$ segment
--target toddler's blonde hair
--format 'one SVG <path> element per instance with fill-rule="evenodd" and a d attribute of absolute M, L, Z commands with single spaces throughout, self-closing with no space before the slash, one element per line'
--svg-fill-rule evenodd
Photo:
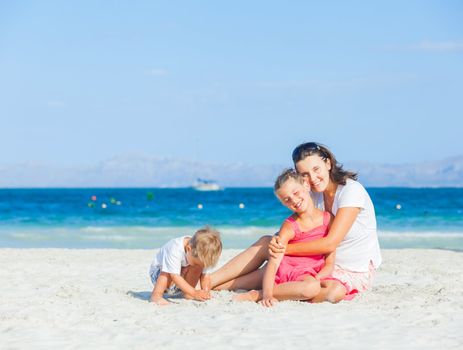
<path fill-rule="evenodd" d="M 221 253 L 222 249 L 222 243 L 220 237 L 220 233 L 216 230 L 208 226 L 200 229 L 193 235 L 194 236 L 190 239 L 189 244 L 192 249 L 191 251 L 192 255 L 200 260 L 203 264 L 205 268 L 212 267 L 217 263 Z"/>

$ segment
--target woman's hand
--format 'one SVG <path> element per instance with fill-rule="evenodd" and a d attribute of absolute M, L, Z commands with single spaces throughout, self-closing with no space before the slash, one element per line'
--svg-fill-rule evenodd
<path fill-rule="evenodd" d="M 277 258 L 279 254 L 284 254 L 286 248 L 283 244 L 279 242 L 279 236 L 273 236 L 269 244 L 269 255 L 274 258 Z"/>

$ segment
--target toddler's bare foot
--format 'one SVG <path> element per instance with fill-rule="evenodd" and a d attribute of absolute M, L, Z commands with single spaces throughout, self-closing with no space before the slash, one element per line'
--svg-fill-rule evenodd
<path fill-rule="evenodd" d="M 160 306 L 165 306 L 171 304 L 167 300 L 161 297 L 159 298 L 151 298 L 151 302 L 152 302 Z"/>
<path fill-rule="evenodd" d="M 235 294 L 232 299 L 234 301 L 249 301 L 256 302 L 260 300 L 261 298 L 259 291 L 255 290 L 251 290 L 245 293 Z"/>

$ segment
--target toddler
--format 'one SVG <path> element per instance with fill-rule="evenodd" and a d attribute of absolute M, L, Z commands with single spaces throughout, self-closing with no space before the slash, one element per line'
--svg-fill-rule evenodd
<path fill-rule="evenodd" d="M 210 286 L 209 269 L 216 265 L 222 250 L 222 244 L 219 232 L 209 227 L 205 227 L 197 231 L 192 237 L 184 236 L 177 238 L 171 240 L 161 247 L 150 267 L 150 277 L 154 286 L 150 300 L 159 305 L 168 305 L 169 303 L 164 297 L 166 289 L 169 295 L 179 289 L 183 294 L 185 298 L 203 301 L 210 299 Z M 201 289 L 195 288 L 198 283 L 199 279 Z"/>

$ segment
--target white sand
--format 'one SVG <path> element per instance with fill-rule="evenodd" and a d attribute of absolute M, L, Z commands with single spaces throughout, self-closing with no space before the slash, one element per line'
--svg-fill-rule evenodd
<path fill-rule="evenodd" d="M 442 349 L 463 348 L 463 253 L 434 250 L 383 250 L 384 264 L 378 272 L 374 289 L 350 302 L 315 304 L 296 302 L 282 302 L 270 310 L 253 303 L 232 303 L 230 292 L 215 292 L 213 299 L 205 303 L 177 299 L 169 307 L 160 307 L 147 302 L 152 287 L 146 274 L 154 252 L 147 250 L 0 249 L 0 349 L 7 349 L 106 349 L 196 349 L 201 348 L 234 349 L 238 347 L 274 349 L 302 348 L 333 349 Z M 225 250 L 221 263 L 233 256 L 237 251 Z"/>

